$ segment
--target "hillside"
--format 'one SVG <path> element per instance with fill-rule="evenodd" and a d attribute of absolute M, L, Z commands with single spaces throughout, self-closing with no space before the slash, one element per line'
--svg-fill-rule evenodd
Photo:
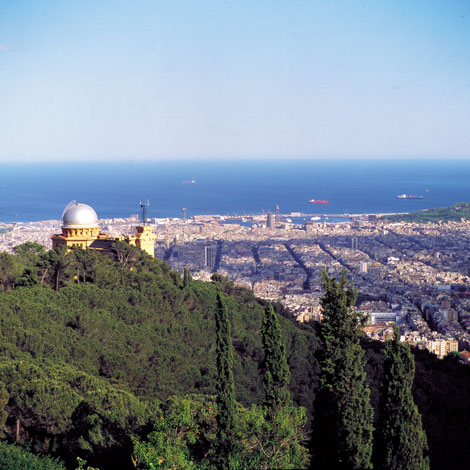
<path fill-rule="evenodd" d="M 406 214 L 401 214 L 383 216 L 379 219 L 390 222 L 414 222 L 418 223 L 437 222 L 459 221 L 462 219 L 470 219 L 470 202 L 461 202 L 452 206 L 440 208 L 426 209 Z"/>
<path fill-rule="evenodd" d="M 54 252 L 43 253 L 36 247 L 29 246 L 25 254 L 21 248 L 16 256 L 3 256 L 3 269 L 0 274 L 5 292 L 0 295 L 1 328 L 0 379 L 9 397 L 7 427 L 12 437 L 19 419 L 23 440 L 34 442 L 34 449 L 56 452 L 64 458 L 64 451 L 73 455 L 119 457 L 119 451 L 126 452 L 129 461 L 129 434 L 140 430 L 150 418 L 156 403 L 170 396 L 197 393 L 210 395 L 215 393 L 215 312 L 217 286 L 225 292 L 233 327 L 232 333 L 235 352 L 234 370 L 237 400 L 246 405 L 260 401 L 262 392 L 259 364 L 263 354 L 259 334 L 265 305 L 248 290 L 238 289 L 221 276 L 212 284 L 192 280 L 185 286 L 180 275 L 163 263 L 133 249 L 117 264 L 98 254 L 77 251 L 77 256 L 61 255 L 53 259 Z M 280 320 L 285 337 L 292 376 L 291 390 L 297 404 L 312 408 L 314 371 L 311 365 L 316 342 L 312 328 L 299 325 L 281 315 Z M 111 426 L 114 434 L 96 439 L 95 433 Z M 98 414 L 98 423 L 89 423 L 85 412 Z M 121 428 L 114 436 L 116 425 Z"/>
<path fill-rule="evenodd" d="M 78 251 L 68 254 L 42 251 L 37 245 L 29 244 L 18 248 L 15 256 L 0 254 L 0 360 L 0 421 L 4 426 L 4 438 L 30 444 L 31 450 L 59 457 L 71 468 L 75 468 L 75 457 L 80 456 L 102 469 L 131 468 L 132 434 L 145 435 L 150 429 L 149 425 L 170 396 L 211 395 L 215 393 L 215 316 L 217 288 L 222 291 L 230 313 L 235 354 L 234 369 L 237 400 L 245 405 L 261 402 L 262 390 L 259 367 L 262 357 L 260 330 L 265 303 L 246 289 L 239 288 L 217 274 L 211 284 L 183 278 L 162 261 L 152 259 L 131 247 L 120 247 L 119 263 L 95 253 Z M 429 439 L 432 469 L 464 468 L 470 457 L 470 438 L 466 432 L 470 409 L 467 397 L 470 392 L 470 369 L 451 360 L 442 361 L 426 353 L 416 352 L 417 370 L 414 393 Z M 291 373 L 291 393 L 295 403 L 306 407 L 311 417 L 318 372 L 315 357 L 317 342 L 314 327 L 296 323 L 277 305 Z M 383 358 L 381 343 L 365 341 L 373 406 L 377 409 Z"/>

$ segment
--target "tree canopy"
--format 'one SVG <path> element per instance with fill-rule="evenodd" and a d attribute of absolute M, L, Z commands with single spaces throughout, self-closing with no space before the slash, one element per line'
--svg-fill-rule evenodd
<path fill-rule="evenodd" d="M 366 378 L 364 352 L 360 344 L 365 317 L 354 309 L 356 294 L 351 284 L 348 285 L 344 271 L 340 280 L 328 276 L 325 271 L 323 278 L 325 293 L 321 302 L 323 319 L 319 327 L 320 347 L 318 357 L 321 370 L 320 383 L 315 405 L 314 430 L 312 440 L 313 467 L 363 470 L 372 468 L 371 458 L 372 453 L 373 411 L 370 401 L 370 389 Z"/>
<path fill-rule="evenodd" d="M 40 245 L 26 244 L 15 248 L 14 255 L 2 253 L 0 259 L 0 419 L 3 440 L 29 446 L 29 451 L 59 458 L 69 470 L 76 470 L 78 456 L 101 470 L 136 468 L 133 462 L 140 455 L 137 443 L 160 449 L 152 433 L 168 433 L 159 418 L 181 419 L 181 439 L 167 439 L 164 443 L 176 445 L 163 451 L 180 456 L 200 468 L 213 464 L 216 445 L 216 330 L 217 294 L 219 290 L 230 315 L 235 397 L 234 432 L 236 443 L 233 453 L 233 464 L 264 468 L 303 468 L 308 460 L 304 442 L 307 418 L 317 423 L 336 414 L 335 407 L 318 409 L 334 375 L 344 372 L 333 364 L 363 365 L 365 357 L 372 402 L 378 417 L 384 361 L 383 345 L 357 337 L 362 318 L 351 316 L 354 293 L 346 283 L 328 284 L 324 313 L 331 316 L 321 326 L 296 324 L 278 301 L 273 306 L 279 331 L 272 320 L 263 328 L 273 336 L 280 335 L 290 376 L 289 382 L 281 350 L 262 338 L 263 320 L 270 311 L 265 302 L 216 273 L 211 284 L 183 277 L 162 261 L 154 259 L 137 249 L 126 251 L 125 246 L 113 260 L 93 251 L 46 252 Z M 416 375 L 412 388 L 413 398 L 421 411 L 423 425 L 429 440 L 429 456 L 433 469 L 463 468 L 470 457 L 470 439 L 465 426 L 469 415 L 470 369 L 449 358 L 442 361 L 424 351 L 415 351 Z M 345 387 L 336 397 L 352 395 L 357 404 L 355 411 L 369 409 L 352 390 L 365 390 L 363 368 L 355 374 L 344 373 Z M 265 391 L 276 384 L 270 396 L 291 397 L 275 416 L 266 414 L 267 399 Z M 270 361 L 265 354 L 269 350 L 280 359 L 272 361 L 271 375 L 280 377 L 275 382 L 263 375 Z M 342 320 L 332 315 L 335 295 L 348 314 Z M 312 450 L 327 449 L 329 440 L 313 439 Z M 186 423 L 194 423 L 200 433 L 192 445 L 193 437 Z M 319 339 L 323 342 L 328 337 L 332 341 L 318 351 Z M 336 327 L 344 341 L 337 341 L 333 332 Z M 362 356 L 361 343 L 367 355 Z M 274 402 L 285 403 L 283 397 Z"/>
<path fill-rule="evenodd" d="M 385 350 L 384 375 L 382 387 L 380 415 L 377 433 L 375 456 L 377 469 L 390 470 L 405 470 L 409 469 L 424 470 L 429 470 L 429 460 L 426 455 L 427 447 L 427 438 L 422 427 L 421 416 L 413 400 L 412 391 L 412 385 L 414 380 L 415 370 L 414 359 L 411 353 L 409 345 L 400 342 L 399 328 L 395 324 L 394 338 L 386 343 Z"/>

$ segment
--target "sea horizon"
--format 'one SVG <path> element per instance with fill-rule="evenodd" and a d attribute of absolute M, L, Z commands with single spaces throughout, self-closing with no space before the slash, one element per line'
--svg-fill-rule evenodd
<path fill-rule="evenodd" d="M 278 204 L 282 213 L 294 212 L 334 214 L 388 213 L 407 212 L 451 205 L 463 201 L 470 201 L 470 161 L 462 159 L 355 159 L 345 159 L 234 160 L 218 162 L 210 159 L 195 161 L 136 161 L 48 163 L 1 163 L 2 177 L 0 181 L 0 221 L 5 223 L 60 219 L 64 207 L 72 200 L 92 205 L 100 218 L 126 217 L 139 212 L 139 203 L 149 200 L 148 217 L 180 217 L 182 208 L 186 207 L 187 216 L 212 214 L 229 215 L 249 215 L 273 212 Z M 397 194 L 423 195 L 423 199 L 396 199 Z M 329 204 L 308 204 L 310 199 L 328 200 Z"/>

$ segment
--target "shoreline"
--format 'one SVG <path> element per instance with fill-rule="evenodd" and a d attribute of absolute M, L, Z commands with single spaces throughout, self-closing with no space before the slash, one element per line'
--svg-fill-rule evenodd
<path fill-rule="evenodd" d="M 289 213 L 280 213 L 278 217 L 285 218 L 309 218 L 313 217 L 354 219 L 358 218 L 371 216 L 382 217 L 398 215 L 407 215 L 411 212 L 386 212 L 340 213 L 306 213 L 293 211 Z M 177 220 L 195 222 L 202 220 L 214 219 L 221 220 L 251 220 L 256 221 L 263 220 L 267 217 L 267 213 L 260 213 L 258 214 L 243 215 L 217 214 L 201 214 L 191 216 L 186 219 L 179 217 L 174 217 L 170 216 L 164 217 L 149 217 L 149 220 L 162 221 Z M 23 224 L 60 224 L 62 219 L 41 219 L 39 220 L 30 220 L 4 221 L 0 220 L 0 227 L 5 226 Z M 119 221 L 128 222 L 136 222 L 135 218 L 129 217 L 99 218 L 100 223 L 111 223 Z M 314 220 L 313 222 L 326 222 L 323 220 Z"/>

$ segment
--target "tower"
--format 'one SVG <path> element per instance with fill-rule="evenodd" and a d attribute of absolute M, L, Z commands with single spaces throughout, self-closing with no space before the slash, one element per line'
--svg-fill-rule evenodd
<path fill-rule="evenodd" d="M 276 205 L 275 209 L 276 211 L 276 223 L 279 223 L 280 222 L 279 205 Z"/>
<path fill-rule="evenodd" d="M 141 226 L 136 226 L 136 234 L 127 238 L 126 240 L 130 245 L 134 245 L 138 247 L 144 251 L 151 256 L 154 257 L 155 245 L 155 241 L 157 237 L 152 231 L 151 227 L 147 225 Z"/>
<path fill-rule="evenodd" d="M 217 251 L 217 247 L 215 246 L 205 246 L 205 254 L 204 252 L 205 258 L 205 265 L 206 267 L 210 267 L 212 270 L 215 266 L 216 257 Z"/>
<path fill-rule="evenodd" d="M 267 228 L 271 230 L 274 229 L 275 225 L 274 221 L 274 217 L 272 213 L 268 213 L 267 216 Z"/>
<path fill-rule="evenodd" d="M 187 210 L 184 206 L 182 209 L 182 219 L 185 220 L 186 220 L 186 210 Z"/>
<path fill-rule="evenodd" d="M 140 201 L 140 207 L 142 210 L 142 225 L 136 226 L 136 232 L 134 236 L 129 236 L 124 239 L 131 245 L 135 245 L 144 251 L 151 256 L 154 257 L 155 247 L 155 241 L 157 237 L 153 232 L 151 227 L 147 225 L 147 217 L 146 208 L 148 208 L 150 204 L 147 199 L 147 203 L 144 204 Z"/>
<path fill-rule="evenodd" d="M 354 237 L 351 238 L 351 249 L 356 250 L 358 250 L 358 238 L 354 236 Z"/>
<path fill-rule="evenodd" d="M 150 204 L 148 199 L 147 202 L 148 203 L 144 203 L 140 202 L 140 207 L 142 210 L 142 222 L 144 226 L 147 224 L 147 219 L 146 208 L 148 208 Z"/>

